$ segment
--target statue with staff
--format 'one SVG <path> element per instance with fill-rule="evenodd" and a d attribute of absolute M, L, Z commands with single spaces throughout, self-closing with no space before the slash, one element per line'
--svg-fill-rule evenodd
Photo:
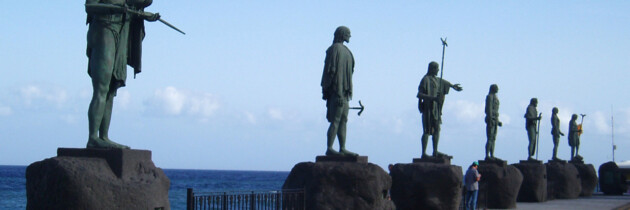
<path fill-rule="evenodd" d="M 578 154 L 580 142 L 580 137 L 583 132 L 582 128 L 583 122 L 584 117 L 586 116 L 585 114 L 581 114 L 582 119 L 580 124 L 577 124 L 577 120 L 578 116 L 577 114 L 573 114 L 571 119 L 569 123 L 569 132 L 568 141 L 569 145 L 571 148 L 571 156 L 570 160 L 582 160 L 582 157 Z"/>
<path fill-rule="evenodd" d="M 538 113 L 536 108 L 538 103 L 537 98 L 532 98 L 526 110 L 524 117 L 526 120 L 526 128 L 529 142 L 528 149 L 528 159 L 529 161 L 538 159 L 532 158 L 537 150 L 537 145 L 540 122 L 543 113 L 539 114 Z"/>
<path fill-rule="evenodd" d="M 89 59 L 87 71 L 92 80 L 93 93 L 88 111 L 89 131 L 87 148 L 121 148 L 126 149 L 130 147 L 112 141 L 108 136 L 112 113 L 113 102 L 117 89 L 126 85 L 127 65 L 134 67 L 134 75 L 141 72 L 141 63 L 142 41 L 145 35 L 144 26 L 144 21 L 159 21 L 178 31 L 184 33 L 161 19 L 159 13 L 144 12 L 144 8 L 152 4 L 152 0 L 86 0 L 85 9 L 89 26 L 87 34 L 87 47 L 86 54 Z"/>
<path fill-rule="evenodd" d="M 440 128 L 443 103 L 444 103 L 445 95 L 448 94 L 450 89 L 452 88 L 457 91 L 461 91 L 462 87 L 458 84 L 452 84 L 448 81 L 443 79 L 444 56 L 445 48 L 447 45 L 446 39 L 441 39 L 443 47 L 442 60 L 442 70 L 438 79 L 437 74 L 440 71 L 440 67 L 438 63 L 434 61 L 429 63 L 427 72 L 419 84 L 417 98 L 419 99 L 418 108 L 422 116 L 423 133 L 422 136 L 422 154 L 421 158 L 425 158 L 429 157 L 426 152 L 429 136 L 432 136 L 433 146 L 433 157 L 440 157 L 447 156 L 446 154 L 438 152 L 438 146 L 440 134 Z"/>

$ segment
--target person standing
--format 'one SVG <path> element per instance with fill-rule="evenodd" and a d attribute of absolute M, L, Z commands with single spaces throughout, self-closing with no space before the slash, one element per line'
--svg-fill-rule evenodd
<path fill-rule="evenodd" d="M 422 158 L 429 157 L 426 154 L 426 150 L 428 142 L 428 138 L 431 134 L 433 142 L 433 157 L 437 157 L 445 154 L 439 153 L 437 148 L 438 148 L 442 109 L 443 104 L 445 97 L 445 95 L 449 93 L 450 87 L 460 92 L 462 88 L 459 83 L 453 85 L 448 81 L 437 77 L 437 73 L 439 72 L 439 64 L 434 61 L 429 63 L 427 72 L 419 84 L 417 98 L 419 99 L 418 108 L 422 115 L 423 134 L 422 135 Z"/>
<path fill-rule="evenodd" d="M 334 33 L 334 37 L 333 44 L 327 49 L 321 84 L 323 96 L 323 100 L 326 100 L 327 113 L 326 117 L 330 124 L 327 134 L 327 145 L 326 156 L 357 156 L 358 154 L 349 151 L 345 148 L 346 138 L 346 125 L 348 118 L 349 104 L 349 100 L 351 100 L 353 91 L 352 78 L 355 63 L 352 52 L 342 42 L 348 42 L 351 36 L 350 29 L 345 26 L 339 26 Z M 339 141 L 340 148 L 338 152 L 333 149 L 333 144 L 336 136 Z"/>
<path fill-rule="evenodd" d="M 467 210 L 471 210 L 476 209 L 479 187 L 478 183 L 480 179 L 481 175 L 478 171 L 478 162 L 476 161 L 471 165 L 466 172 L 464 179 L 466 192 L 465 199 L 465 209 Z"/>
<path fill-rule="evenodd" d="M 538 113 L 536 108 L 538 103 L 537 98 L 531 98 L 530 103 L 527 108 L 526 113 L 524 116 L 526 120 L 526 128 L 529 142 L 528 149 L 528 160 L 534 160 L 533 156 L 534 156 L 536 149 L 537 140 L 536 137 L 538 132 L 536 127 L 538 123 L 537 123 L 541 118 L 541 117 Z"/>
<path fill-rule="evenodd" d="M 86 0 L 85 7 L 89 28 L 87 34 L 87 41 L 88 73 L 91 78 L 93 90 L 93 94 L 88 110 L 89 132 L 87 148 L 122 148 L 129 149 L 129 147 L 110 140 L 108 133 L 112 115 L 113 101 L 118 88 L 125 86 L 127 74 L 127 65 L 133 66 L 135 73 L 141 72 L 141 44 L 144 37 L 144 20 L 155 21 L 159 19 L 161 15 L 142 11 L 151 4 L 153 0 Z M 132 14 L 130 10 L 139 11 L 142 15 Z"/>
<path fill-rule="evenodd" d="M 552 160 L 562 160 L 558 158 L 557 157 L 557 152 L 560 136 L 564 136 L 565 134 L 560 131 L 560 121 L 557 115 L 558 113 L 558 109 L 559 108 L 555 107 L 552 109 L 552 113 L 551 122 L 552 126 L 551 135 L 552 133 L 554 147 L 553 148 L 553 153 Z"/>
<path fill-rule="evenodd" d="M 485 106 L 485 110 L 486 118 L 485 116 L 486 128 L 487 140 L 485 158 L 487 160 L 496 159 L 494 155 L 494 151 L 497 132 L 497 127 L 502 126 L 502 122 L 499 121 L 499 100 L 496 94 L 497 94 L 499 89 L 495 83 L 490 86 L 489 92 L 486 98 Z"/>

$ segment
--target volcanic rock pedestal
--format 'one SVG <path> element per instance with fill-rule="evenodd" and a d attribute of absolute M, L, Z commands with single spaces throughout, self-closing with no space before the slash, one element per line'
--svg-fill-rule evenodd
<path fill-rule="evenodd" d="M 518 202 L 542 202 L 546 201 L 547 193 L 547 174 L 545 165 L 540 161 L 534 160 L 528 161 L 522 160 L 516 164 L 511 165 L 515 167 L 520 171 L 523 176 L 523 181 L 520 188 L 517 199 Z"/>
<path fill-rule="evenodd" d="M 386 199 L 387 193 L 392 183 L 390 176 L 384 170 L 378 166 L 367 162 L 367 157 L 363 156 L 355 157 L 341 157 L 317 156 L 317 163 L 309 162 L 304 162 L 296 164 L 291 171 L 284 184 L 282 189 L 305 189 L 305 199 L 306 209 L 316 210 L 341 209 L 382 209 L 384 210 L 395 209 L 393 202 Z"/>
<path fill-rule="evenodd" d="M 394 165 L 390 172 L 392 179 L 391 197 L 395 204 L 398 210 L 435 209 L 458 209 L 462 199 L 462 189 L 463 179 L 462 168 L 459 166 L 441 163 L 427 162 L 417 162 L 417 159 L 414 163 L 406 164 L 398 164 Z"/>
<path fill-rule="evenodd" d="M 81 149 L 59 148 L 57 152 L 57 157 L 49 158 L 42 161 L 35 162 L 28 166 L 26 172 L 27 209 L 65 209 L 69 210 L 76 209 L 170 209 L 168 194 L 170 182 L 161 169 L 156 167 L 151 159 L 151 151 L 145 150 L 113 149 Z"/>
<path fill-rule="evenodd" d="M 607 195 L 621 195 L 626 192 L 628 188 L 625 182 L 625 177 L 621 173 L 616 163 L 611 161 L 605 163 L 600 166 L 598 170 L 599 176 L 599 180 L 600 188 L 603 193 Z"/>
<path fill-rule="evenodd" d="M 482 175 L 479 184 L 478 200 L 477 203 L 479 208 L 504 209 L 516 208 L 516 203 L 520 187 L 523 181 L 523 176 L 517 168 L 511 165 L 507 165 L 505 161 L 501 160 L 489 160 L 487 161 L 483 160 L 479 161 L 478 172 Z"/>
<path fill-rule="evenodd" d="M 591 196 L 593 193 L 596 187 L 598 178 L 595 170 L 593 165 L 591 164 L 585 164 L 582 162 L 578 162 L 570 161 L 569 163 L 576 167 L 580 176 L 582 190 L 581 191 L 580 196 Z"/>
<path fill-rule="evenodd" d="M 573 164 L 568 163 L 565 161 L 550 161 L 544 165 L 546 165 L 547 175 L 547 200 L 560 199 L 571 199 L 579 197 L 582 190 L 581 185 L 580 177 L 578 171 Z"/>

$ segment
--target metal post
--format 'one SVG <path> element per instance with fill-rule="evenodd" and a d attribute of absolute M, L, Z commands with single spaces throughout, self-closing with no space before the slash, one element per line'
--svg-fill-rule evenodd
<path fill-rule="evenodd" d="M 193 210 L 194 208 L 194 198 L 193 189 L 191 188 L 187 188 L 187 205 L 186 209 L 189 210 Z"/>

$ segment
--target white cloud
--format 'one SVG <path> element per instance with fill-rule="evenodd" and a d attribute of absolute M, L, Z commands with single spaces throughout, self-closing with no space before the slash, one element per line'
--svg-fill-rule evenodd
<path fill-rule="evenodd" d="M 248 112 L 244 112 L 245 118 L 246 116 L 246 121 L 252 124 L 256 124 L 256 118 L 252 113 Z"/>
<path fill-rule="evenodd" d="M 503 125 L 509 125 L 511 122 L 511 118 L 510 116 L 506 114 L 500 113 L 499 116 L 499 118 Z"/>
<path fill-rule="evenodd" d="M 484 109 L 484 105 L 464 100 L 458 100 L 448 105 L 448 110 L 454 112 L 458 120 L 469 122 L 479 122 L 479 121 L 483 122 L 483 118 L 485 114 Z"/>
<path fill-rule="evenodd" d="M 117 94 L 113 102 L 117 104 L 113 105 L 118 108 L 127 109 L 131 101 L 131 94 L 128 92 L 130 91 L 122 90 L 118 90 Z"/>
<path fill-rule="evenodd" d="M 598 132 L 603 133 L 607 133 L 611 132 L 611 127 L 609 123 L 612 122 L 609 120 L 611 120 L 609 116 L 605 116 L 607 115 L 600 111 L 596 111 L 593 117 L 595 125 L 596 128 Z"/>
<path fill-rule="evenodd" d="M 278 109 L 274 108 L 270 108 L 268 111 L 269 116 L 273 119 L 276 120 L 282 120 L 284 119 L 282 111 Z"/>
<path fill-rule="evenodd" d="M 35 85 L 27 85 L 27 86 L 20 88 L 19 92 L 24 104 L 28 106 L 43 104 L 51 104 L 49 103 L 55 104 L 58 108 L 64 105 L 68 99 L 68 95 L 66 90 L 60 88 L 50 87 L 42 87 Z"/>
<path fill-rule="evenodd" d="M 11 115 L 13 111 L 12 111 L 11 107 L 7 106 L 0 106 L 0 116 L 6 116 Z"/>
<path fill-rule="evenodd" d="M 213 115 L 215 111 L 219 108 L 219 103 L 212 94 L 206 93 L 196 93 L 185 90 L 181 90 L 171 86 L 170 86 L 155 91 L 153 96 L 144 103 L 147 107 L 149 112 L 155 112 L 167 115 L 176 116 L 186 114 L 199 117 L 203 120 Z"/>

